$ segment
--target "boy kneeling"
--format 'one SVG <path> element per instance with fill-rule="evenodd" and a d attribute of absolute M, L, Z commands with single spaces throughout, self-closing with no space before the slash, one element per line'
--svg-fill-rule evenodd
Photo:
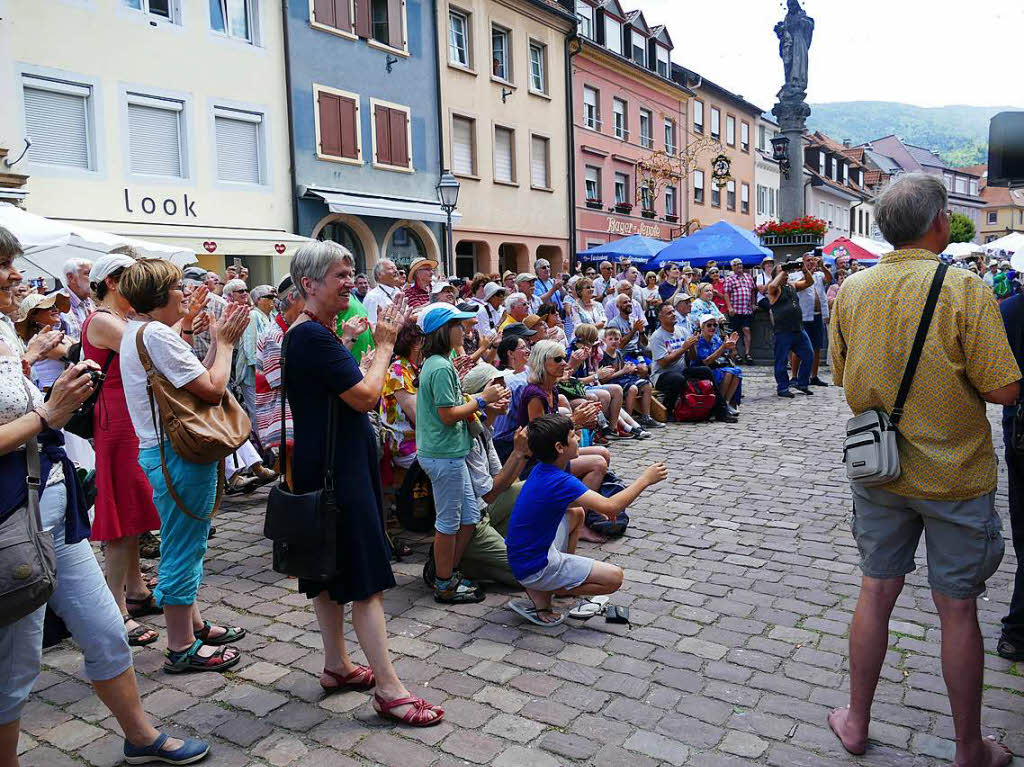
<path fill-rule="evenodd" d="M 622 586 L 623 569 L 574 554 L 578 512 L 573 513 L 573 507 L 584 507 L 602 514 L 613 520 L 637 498 L 644 489 L 665 479 L 668 471 L 662 463 L 653 464 L 626 489 L 609 498 L 589 489 L 567 470 L 569 462 L 578 455 L 579 441 L 570 418 L 560 414 L 549 414 L 531 421 L 528 427 L 528 444 L 533 457 L 539 462 L 529 475 L 513 507 L 506 540 L 509 563 L 515 577 L 526 590 L 530 604 L 512 599 L 509 607 L 535 624 L 552 626 L 563 623 L 565 616 L 552 610 L 553 595 L 592 596 L 612 594 Z"/>

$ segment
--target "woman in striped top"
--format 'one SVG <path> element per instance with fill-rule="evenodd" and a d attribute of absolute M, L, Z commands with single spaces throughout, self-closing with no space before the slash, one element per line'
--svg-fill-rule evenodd
<path fill-rule="evenodd" d="M 278 289 L 277 311 L 263 335 L 258 340 L 256 346 L 257 358 L 255 392 L 255 412 L 257 432 L 264 448 L 278 448 L 281 443 L 281 373 L 281 350 L 285 332 L 304 309 L 305 301 L 288 276 L 281 283 Z M 285 404 L 285 430 L 290 447 L 293 433 L 291 409 Z"/>

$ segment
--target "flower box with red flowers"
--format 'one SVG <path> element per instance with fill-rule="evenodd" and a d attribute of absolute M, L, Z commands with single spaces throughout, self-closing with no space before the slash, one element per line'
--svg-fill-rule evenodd
<path fill-rule="evenodd" d="M 770 221 L 756 227 L 754 231 L 759 237 L 763 246 L 804 245 L 821 245 L 828 228 L 827 222 L 813 216 L 805 216 L 794 220 L 786 222 Z"/>
<path fill-rule="evenodd" d="M 631 203 L 623 202 L 617 202 L 614 206 L 614 211 L 620 212 L 627 213 L 631 211 L 633 206 Z"/>
<path fill-rule="evenodd" d="M 598 198 L 586 198 L 586 207 L 593 209 L 600 209 L 602 206 L 602 201 Z"/>

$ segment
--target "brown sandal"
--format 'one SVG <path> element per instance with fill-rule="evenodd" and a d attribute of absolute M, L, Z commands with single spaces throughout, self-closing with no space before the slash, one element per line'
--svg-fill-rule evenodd
<path fill-rule="evenodd" d="M 129 646 L 145 646 L 154 643 L 159 639 L 159 635 L 156 630 L 139 622 L 134 629 L 128 630 L 126 629 L 128 642 Z M 125 624 L 134 619 L 131 615 L 122 616 Z M 144 640 L 141 638 L 147 634 L 153 634 L 151 638 Z"/>
<path fill-rule="evenodd" d="M 429 727 L 440 723 L 444 717 L 444 710 L 416 696 L 409 696 L 386 701 L 377 694 L 374 694 L 374 701 L 380 708 L 374 707 L 379 717 L 383 719 L 389 719 L 407 724 L 416 727 Z M 406 705 L 412 706 L 405 714 L 400 716 L 394 713 L 393 709 Z M 430 711 L 435 712 L 436 716 L 432 717 L 427 716 Z"/>
<path fill-rule="evenodd" d="M 321 686 L 326 693 L 330 694 L 345 690 L 365 691 L 375 687 L 376 681 L 372 669 L 366 666 L 356 666 L 353 671 L 345 676 L 324 668 L 323 673 L 335 680 L 339 684 L 328 686 L 321 682 Z"/>

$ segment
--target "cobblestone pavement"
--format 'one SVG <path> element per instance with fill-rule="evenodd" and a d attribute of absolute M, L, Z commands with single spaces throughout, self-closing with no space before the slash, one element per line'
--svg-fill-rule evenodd
<path fill-rule="evenodd" d="M 895 611 L 867 757 L 846 757 L 825 724 L 828 708 L 846 703 L 847 631 L 858 588 L 857 556 L 848 525 L 850 502 L 841 467 L 840 432 L 847 414 L 840 389 L 818 390 L 814 399 L 779 400 L 763 368 L 750 377 L 740 424 L 672 425 L 645 443 L 614 443 L 614 469 L 630 479 L 652 458 L 668 461 L 672 479 L 641 497 L 625 539 L 589 551 L 626 569 L 626 585 L 613 601 L 631 606 L 632 629 L 594 619 L 545 631 L 527 624 L 504 607 L 508 595 L 492 592 L 481 605 L 441 608 L 420 581 L 424 544 L 410 561 L 395 566 L 399 584 L 386 598 L 391 646 L 400 675 L 415 692 L 444 705 L 448 716 L 439 727 L 417 730 L 381 724 L 360 692 L 322 698 L 316 676 L 323 661 L 313 611 L 292 582 L 271 572 L 269 546 L 261 535 L 263 494 L 228 503 L 218 519 L 200 598 L 208 618 L 248 628 L 244 660 L 232 673 L 168 676 L 160 672 L 162 643 L 137 651 L 136 662 L 145 708 L 174 732 L 199 734 L 213 741 L 210 765 L 294 765 L 301 767 L 492 765 L 695 765 L 715 767 L 760 764 L 790 767 L 847 764 L 921 766 L 946 764 L 953 752 L 952 725 L 939 666 L 939 630 L 923 567 L 911 576 Z M 45 669 L 24 715 L 23 766 L 117 765 L 121 740 L 117 725 L 82 680 L 80 654 L 69 642 L 44 654 Z M 1012 665 L 993 654 L 1015 561 L 1008 542 L 1007 556 L 978 607 L 987 644 L 984 731 L 1003 737 L 1016 753 L 1024 756 L 1024 664 Z M 1006 515 L 1005 477 L 998 504 Z"/>

